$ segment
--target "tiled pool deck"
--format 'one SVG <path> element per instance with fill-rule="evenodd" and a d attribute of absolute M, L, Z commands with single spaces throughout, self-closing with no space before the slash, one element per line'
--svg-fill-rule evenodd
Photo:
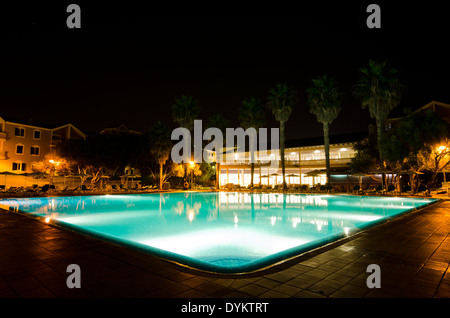
<path fill-rule="evenodd" d="M 209 297 L 267 298 L 312 297 L 420 297 L 424 298 L 439 297 L 450 298 L 450 201 L 444 201 L 419 211 L 373 228 L 340 242 L 256 274 L 226 277 L 202 273 L 182 268 L 157 258 L 42 223 L 34 219 L 0 209 L 0 298 L 13 297 L 143 297 L 186 298 Z M 70 289 L 65 285 L 68 274 L 66 270 L 69 264 L 78 264 L 81 269 L 81 289 Z M 378 264 L 381 269 L 381 288 L 369 289 L 365 283 L 369 274 L 366 270 L 369 264 Z"/>

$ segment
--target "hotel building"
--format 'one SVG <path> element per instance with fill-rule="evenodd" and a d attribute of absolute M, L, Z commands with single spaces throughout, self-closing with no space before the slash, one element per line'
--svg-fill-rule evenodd
<path fill-rule="evenodd" d="M 326 184 L 325 155 L 323 137 L 285 141 L 285 176 L 287 184 L 305 184 L 309 185 Z M 356 143 L 368 137 L 369 133 L 355 133 L 350 134 L 330 136 L 330 167 L 331 173 L 330 182 L 334 184 L 358 183 L 358 177 L 351 176 L 348 165 L 356 154 L 354 147 Z M 235 152 L 233 162 L 225 162 L 220 165 L 219 182 L 221 187 L 231 184 L 247 187 L 251 181 L 250 152 Z M 266 156 L 260 156 L 256 151 L 256 157 L 262 162 L 269 160 L 276 160 L 275 164 L 256 162 L 254 172 L 254 185 L 262 184 L 271 186 L 282 183 L 282 174 L 280 150 L 272 151 L 268 150 Z M 415 113 L 430 110 L 445 121 L 450 124 L 450 104 L 433 101 L 412 112 Z M 389 130 L 399 120 L 404 117 L 399 117 L 386 120 L 385 129 Z M 370 177 L 361 177 L 366 182 L 373 183 L 374 179 Z"/>
<path fill-rule="evenodd" d="M 31 173 L 33 164 L 44 159 L 45 155 L 47 155 L 55 144 L 65 139 L 86 138 L 85 134 L 71 124 L 55 127 L 51 127 L 44 125 L 28 122 L 0 117 L 0 172 L 11 172 L 20 174 L 25 173 Z"/>
<path fill-rule="evenodd" d="M 325 155 L 323 143 L 323 137 L 286 141 L 285 144 L 285 176 L 287 184 L 307 184 L 309 185 L 326 184 L 325 159 Z M 332 178 L 339 178 L 348 174 L 343 174 L 347 169 L 348 164 L 355 155 L 354 145 L 365 138 L 367 138 L 367 133 L 355 133 L 350 134 L 330 136 L 330 165 Z M 219 180 L 221 188 L 227 184 L 233 184 L 243 186 L 248 186 L 251 181 L 251 177 L 250 152 L 235 152 L 233 161 L 220 164 L 220 173 Z M 268 150 L 262 157 L 257 150 L 256 155 L 257 160 L 254 171 L 254 184 L 273 185 L 282 183 L 282 174 L 280 150 L 273 151 Z M 276 160 L 275 164 L 266 163 L 269 160 Z"/>

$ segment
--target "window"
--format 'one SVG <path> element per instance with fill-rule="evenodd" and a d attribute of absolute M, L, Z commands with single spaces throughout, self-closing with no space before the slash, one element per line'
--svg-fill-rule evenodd
<path fill-rule="evenodd" d="M 33 138 L 39 140 L 41 139 L 41 131 L 37 130 L 34 130 L 33 134 Z"/>
<path fill-rule="evenodd" d="M 26 163 L 14 162 L 12 164 L 12 170 L 15 171 L 26 171 Z"/>
<path fill-rule="evenodd" d="M 25 128 L 21 127 L 16 127 L 15 130 L 15 136 L 22 137 L 26 136 L 25 135 Z"/>
<path fill-rule="evenodd" d="M 40 147 L 38 146 L 31 146 L 30 154 L 33 155 L 37 155 L 35 156 L 39 155 L 40 151 Z"/>
<path fill-rule="evenodd" d="M 17 144 L 16 147 L 16 154 L 23 154 L 24 148 L 25 147 L 21 144 Z"/>

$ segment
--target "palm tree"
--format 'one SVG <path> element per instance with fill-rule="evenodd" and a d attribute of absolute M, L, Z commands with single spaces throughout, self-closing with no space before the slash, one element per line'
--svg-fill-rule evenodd
<path fill-rule="evenodd" d="M 150 129 L 150 150 L 152 155 L 159 165 L 159 177 L 160 189 L 162 189 L 164 179 L 163 176 L 163 167 L 166 162 L 169 158 L 172 146 L 169 129 L 167 125 L 159 121 Z"/>
<path fill-rule="evenodd" d="M 258 128 L 263 127 L 266 121 L 264 109 L 261 103 L 256 98 L 252 97 L 242 101 L 242 105 L 239 109 L 239 113 L 238 118 L 243 129 L 255 128 L 258 134 Z M 251 153 L 251 179 L 250 186 L 253 187 L 255 161 L 254 154 L 254 149 Z M 250 140 L 251 145 L 254 140 Z"/>
<path fill-rule="evenodd" d="M 400 103 L 401 95 L 401 86 L 398 77 L 398 69 L 388 67 L 387 62 L 378 62 L 370 59 L 368 67 L 364 67 L 359 70 L 362 74 L 354 89 L 355 96 L 361 100 L 363 109 L 368 108 L 371 118 L 375 118 L 377 130 L 377 140 L 380 165 L 383 166 L 383 161 L 381 149 L 382 136 L 383 132 L 383 126 L 389 115 L 390 111 Z M 384 173 L 382 179 L 382 186 L 384 187 Z"/>
<path fill-rule="evenodd" d="M 191 133 L 194 128 L 194 120 L 198 118 L 200 108 L 197 101 L 192 96 L 188 95 L 183 95 L 179 97 L 176 97 L 172 106 L 172 115 L 174 122 L 182 127 L 187 128 Z M 188 177 L 187 176 L 187 168 L 188 162 L 184 162 L 185 173 L 184 178 Z"/>
<path fill-rule="evenodd" d="M 332 77 L 328 77 L 326 74 L 322 76 L 312 80 L 314 86 L 308 89 L 307 90 L 307 101 L 310 107 L 310 112 L 316 116 L 318 122 L 323 124 L 325 156 L 326 162 L 326 168 L 327 184 L 329 184 L 330 178 L 330 168 L 329 145 L 329 125 L 336 119 L 341 109 L 342 92 L 337 87 L 336 80 Z"/>
<path fill-rule="evenodd" d="M 282 168 L 283 182 L 283 190 L 287 189 L 286 188 L 285 173 L 285 160 L 284 156 L 285 146 L 285 124 L 288 120 L 292 112 L 295 99 L 296 91 L 294 90 L 286 84 L 276 84 L 276 86 L 269 91 L 268 105 L 274 115 L 275 119 L 280 122 L 280 151 Z"/>
<path fill-rule="evenodd" d="M 192 131 L 194 127 L 194 120 L 198 118 L 200 108 L 197 101 L 191 96 L 187 95 L 183 95 L 175 98 L 174 103 L 172 107 L 172 115 L 174 122 L 178 124 L 182 127 L 186 128 L 190 131 Z"/>

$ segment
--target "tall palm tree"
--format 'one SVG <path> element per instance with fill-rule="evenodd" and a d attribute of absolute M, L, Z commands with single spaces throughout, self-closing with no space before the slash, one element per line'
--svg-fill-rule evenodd
<path fill-rule="evenodd" d="M 329 144 L 329 126 L 337 117 L 341 109 L 342 92 L 338 88 L 335 79 L 332 77 L 328 77 L 326 74 L 322 76 L 312 80 L 313 86 L 307 89 L 307 102 L 310 107 L 310 112 L 316 116 L 318 122 L 323 124 L 324 138 L 324 145 L 326 164 L 326 168 L 327 184 L 329 184 L 330 178 L 330 167 Z"/>
<path fill-rule="evenodd" d="M 258 128 L 263 127 L 266 121 L 264 108 L 260 101 L 253 97 L 251 98 L 245 99 L 242 101 L 242 105 L 239 109 L 238 119 L 239 119 L 241 127 L 245 129 L 251 128 L 255 128 L 258 135 Z M 251 154 L 251 179 L 250 186 L 253 187 L 254 183 L 254 172 L 255 162 L 254 153 L 254 149 L 252 149 Z M 254 141 L 255 140 L 250 140 L 251 145 Z"/>
<path fill-rule="evenodd" d="M 284 154 L 285 150 L 285 124 L 288 120 L 292 112 L 295 100 L 296 91 L 292 88 L 286 84 L 276 84 L 276 86 L 270 90 L 269 89 L 268 105 L 272 112 L 275 118 L 280 124 L 280 152 L 282 168 L 283 184 L 283 190 L 287 189 L 286 188 L 285 173 L 285 158 Z"/>
<path fill-rule="evenodd" d="M 150 129 L 150 151 L 152 155 L 159 165 L 159 177 L 160 189 L 162 189 L 163 183 L 163 167 L 166 162 L 169 158 L 172 146 L 170 135 L 170 131 L 167 125 L 159 121 Z"/>
<path fill-rule="evenodd" d="M 182 127 L 186 128 L 190 131 L 192 131 L 194 127 L 194 120 L 198 118 L 200 108 L 197 101 L 192 96 L 188 95 L 183 95 L 179 97 L 176 97 L 172 106 L 172 115 L 174 122 Z"/>
<path fill-rule="evenodd" d="M 362 74 L 354 88 L 354 95 L 361 100 L 361 106 L 363 109 L 368 108 L 371 117 L 375 119 L 377 130 L 377 140 L 380 165 L 384 165 L 380 146 L 382 141 L 383 127 L 385 121 L 388 117 L 391 110 L 397 106 L 400 102 L 401 96 L 401 85 L 398 78 L 398 69 L 388 67 L 387 61 L 379 62 L 370 59 L 368 67 L 364 67 L 359 70 Z M 382 186 L 384 187 L 384 173 L 382 179 Z"/>
<path fill-rule="evenodd" d="M 176 97 L 172 106 L 172 115 L 174 122 L 182 127 L 187 128 L 191 133 L 194 128 L 194 120 L 198 118 L 200 108 L 197 101 L 192 96 L 188 95 L 181 95 L 180 97 Z M 187 176 L 187 168 L 188 162 L 184 162 L 185 173 L 184 178 L 188 177 Z"/>

